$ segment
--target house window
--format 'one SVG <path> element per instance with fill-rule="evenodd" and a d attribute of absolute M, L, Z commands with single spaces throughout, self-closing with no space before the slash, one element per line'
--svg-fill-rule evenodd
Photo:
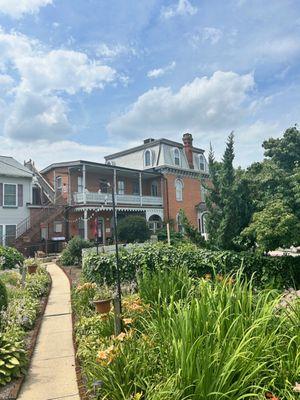
<path fill-rule="evenodd" d="M 151 196 L 153 196 L 157 197 L 158 195 L 158 186 L 156 181 L 153 181 L 151 185 Z"/>
<path fill-rule="evenodd" d="M 125 182 L 123 180 L 119 180 L 118 183 L 117 187 L 118 189 L 118 194 L 120 195 L 124 195 L 125 193 Z"/>
<path fill-rule="evenodd" d="M 63 229 L 63 226 L 61 221 L 55 221 L 54 224 L 54 233 L 62 233 Z"/>
<path fill-rule="evenodd" d="M 176 166 L 180 166 L 180 153 L 179 149 L 175 148 L 174 151 L 174 163 Z"/>
<path fill-rule="evenodd" d="M 151 149 L 150 151 L 149 149 L 145 151 L 144 156 L 144 165 L 147 166 L 151 166 L 152 164 L 152 156 Z"/>
<path fill-rule="evenodd" d="M 176 193 L 176 200 L 178 201 L 182 201 L 183 199 L 183 183 L 180 179 L 176 179 L 175 183 Z"/>
<path fill-rule="evenodd" d="M 204 202 L 206 201 L 207 192 L 208 192 L 206 188 L 201 184 L 201 201 Z"/>
<path fill-rule="evenodd" d="M 200 154 L 198 159 L 199 163 L 199 169 L 202 171 L 206 170 L 205 169 L 205 162 L 203 154 Z"/>
<path fill-rule="evenodd" d="M 12 245 L 14 242 L 16 238 L 16 225 L 6 225 L 5 230 L 5 244 L 8 246 Z"/>
<path fill-rule="evenodd" d="M 78 188 L 77 186 L 78 193 L 83 193 L 84 190 L 83 185 L 83 178 L 82 176 L 78 176 L 77 180 L 77 184 Z"/>
<path fill-rule="evenodd" d="M 140 195 L 140 190 L 139 183 L 138 181 L 134 181 L 133 184 L 133 195 Z"/>
<path fill-rule="evenodd" d="M 11 207 L 16 207 L 17 205 L 17 185 L 15 184 L 4 184 L 4 206 Z"/>
<path fill-rule="evenodd" d="M 62 178 L 61 176 L 57 176 L 56 179 L 56 189 L 57 191 L 61 191 L 62 189 Z"/>

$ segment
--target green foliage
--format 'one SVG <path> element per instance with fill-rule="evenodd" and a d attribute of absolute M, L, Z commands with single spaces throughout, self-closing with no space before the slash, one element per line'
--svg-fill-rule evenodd
<path fill-rule="evenodd" d="M 193 243 L 198 246 L 202 247 L 206 247 L 206 242 L 204 238 L 198 230 L 198 229 L 193 226 L 188 219 L 185 214 L 183 209 L 181 209 L 179 213 L 182 225 L 184 229 L 184 235 Z"/>
<path fill-rule="evenodd" d="M 32 329 L 38 315 L 40 307 L 39 297 L 45 294 L 49 286 L 50 281 L 49 276 L 43 267 L 39 267 L 36 274 L 31 275 L 27 274 L 24 288 L 20 285 L 21 279 L 21 275 L 15 272 L 8 271 L 1 274 L 2 279 L 7 283 L 8 301 L 7 308 L 1 312 L 0 343 L 0 386 L 9 382 L 13 379 L 22 375 L 25 371 L 27 355 L 26 335 L 26 331 Z"/>
<path fill-rule="evenodd" d="M 145 218 L 138 216 L 129 216 L 122 219 L 118 222 L 118 236 L 121 241 L 129 243 L 138 242 L 144 242 L 150 238 L 150 231 L 147 225 Z"/>
<path fill-rule="evenodd" d="M 88 387 L 96 392 L 96 398 L 115 400 L 124 399 L 177 400 L 208 399 L 217 400 L 221 398 L 235 400 L 250 398 L 264 399 L 267 391 L 285 400 L 295 400 L 294 385 L 300 373 L 300 350 L 299 319 L 300 303 L 295 302 L 289 309 L 278 309 L 281 298 L 275 290 L 256 291 L 253 287 L 253 281 L 243 280 L 241 271 L 237 271 L 235 277 L 215 275 L 215 279 L 193 279 L 183 270 L 160 269 L 152 272 L 142 270 L 140 277 L 141 281 L 140 293 L 151 305 L 144 304 L 137 296 L 125 297 L 123 301 L 124 317 L 129 318 L 125 324 L 125 331 L 118 337 L 113 336 L 113 313 L 103 317 L 94 314 L 87 316 L 80 314 L 76 326 L 76 340 L 78 344 L 78 353 Z M 94 383 L 102 381 L 98 388 L 94 389 Z M 176 278 L 177 272 L 182 275 Z"/>
<path fill-rule="evenodd" d="M 7 308 L 8 301 L 7 294 L 6 285 L 5 287 L 4 281 L 3 283 L 1 279 L 0 281 L 0 313 Z"/>
<path fill-rule="evenodd" d="M 252 207 L 249 194 L 249 188 L 246 181 L 243 178 L 241 171 L 235 171 L 233 166 L 234 154 L 234 137 L 232 132 L 229 136 L 223 158 L 222 163 L 217 163 L 211 150 L 209 156 L 209 167 L 212 185 L 206 187 L 208 194 L 206 197 L 206 202 L 209 213 L 207 217 L 207 225 L 209 240 L 213 246 L 222 249 L 236 249 L 235 238 L 249 222 L 252 212 Z"/>
<path fill-rule="evenodd" d="M 277 249 L 279 247 L 288 247 L 300 241 L 300 224 L 296 217 L 282 200 L 278 199 L 267 204 L 265 208 L 262 211 L 254 213 L 251 224 L 242 232 L 242 235 L 246 237 L 253 237 L 258 246 L 259 249 L 264 252 Z"/>
<path fill-rule="evenodd" d="M 27 362 L 26 352 L 25 352 L 23 342 L 15 342 L 10 339 L 9 335 L 5 335 L 0 332 L 0 386 L 10 382 L 13 378 L 17 378 L 21 376 L 25 371 L 25 366 Z"/>
<path fill-rule="evenodd" d="M 81 238 L 77 236 L 73 238 L 68 242 L 66 249 L 64 249 L 60 257 L 60 261 L 62 265 L 67 266 L 76 264 L 80 264 L 82 259 L 82 249 L 92 247 L 93 245 L 94 244 Z"/>
<path fill-rule="evenodd" d="M 22 265 L 24 259 L 23 255 L 14 248 L 10 247 L 6 247 L 0 246 L 0 270 L 3 269 L 11 269 L 16 267 Z"/>
<path fill-rule="evenodd" d="M 300 132 L 297 128 L 297 126 L 293 126 L 285 131 L 282 138 L 271 138 L 263 142 L 263 147 L 265 150 L 265 156 L 271 158 L 278 166 L 284 170 L 291 172 L 299 161 L 300 159 Z"/>
<path fill-rule="evenodd" d="M 143 246 L 134 246 L 129 250 L 123 250 L 120 254 L 120 271 L 122 282 L 128 282 L 136 280 L 136 275 L 138 271 L 144 268 L 153 271 L 163 268 L 182 268 L 186 267 L 194 276 L 202 276 L 207 273 L 217 272 L 221 273 L 228 272 L 226 273 L 236 272 L 243 264 L 244 270 L 244 274 L 249 277 L 255 272 L 255 281 L 257 285 L 264 286 L 273 284 L 279 287 L 293 285 L 300 286 L 300 258 L 287 256 L 283 257 L 273 257 L 247 252 L 219 251 L 213 251 L 205 249 L 201 249 L 191 244 L 186 244 L 179 246 L 169 246 L 163 243 L 158 243 L 154 244 L 146 244 Z M 108 254 L 90 254 L 85 257 L 83 263 L 83 274 L 86 280 L 100 284 L 114 285 L 115 281 L 114 271 L 115 269 L 115 256 Z"/>

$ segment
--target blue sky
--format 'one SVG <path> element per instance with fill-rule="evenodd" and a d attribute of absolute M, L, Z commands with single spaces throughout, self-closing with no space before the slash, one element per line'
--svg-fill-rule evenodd
<path fill-rule="evenodd" d="M 261 142 L 271 136 L 280 136 L 286 128 L 298 122 L 300 103 L 299 61 L 300 57 L 300 3 L 296 0 L 164 0 L 9 0 L 0 0 L 0 153 L 13 156 L 22 161 L 29 158 L 34 159 L 40 168 L 52 162 L 75 159 L 88 159 L 101 162 L 104 155 L 138 144 L 146 137 L 165 137 L 180 141 L 184 132 L 193 133 L 195 145 L 208 150 L 211 141 L 218 158 L 222 154 L 226 138 L 233 129 L 236 136 L 236 164 L 246 166 L 262 157 Z"/>

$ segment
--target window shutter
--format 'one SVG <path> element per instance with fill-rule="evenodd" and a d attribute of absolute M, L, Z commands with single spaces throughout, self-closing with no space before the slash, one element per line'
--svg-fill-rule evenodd
<path fill-rule="evenodd" d="M 23 186 L 22 184 L 18 184 L 18 207 L 23 207 Z"/>
<path fill-rule="evenodd" d="M 0 206 L 3 206 L 3 183 L 0 183 Z"/>

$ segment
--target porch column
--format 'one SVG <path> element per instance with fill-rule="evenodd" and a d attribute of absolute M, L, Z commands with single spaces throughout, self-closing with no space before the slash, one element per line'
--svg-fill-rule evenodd
<path fill-rule="evenodd" d="M 72 200 L 71 185 L 71 175 L 70 166 L 68 169 L 68 205 L 71 205 L 72 204 Z"/>
<path fill-rule="evenodd" d="M 115 168 L 114 170 L 113 183 L 114 187 L 115 199 L 115 204 L 117 204 L 118 203 L 117 198 L 118 200 L 117 184 L 117 172 Z"/>
<path fill-rule="evenodd" d="M 84 213 L 84 239 L 87 240 L 88 240 L 88 212 L 85 208 Z"/>
<path fill-rule="evenodd" d="M 140 203 L 141 207 L 143 205 L 142 196 L 143 196 L 142 189 L 142 172 L 139 172 L 139 185 L 140 199 Z"/>
<path fill-rule="evenodd" d="M 85 205 L 86 203 L 86 166 L 84 163 L 83 165 L 82 171 L 83 175 L 83 201 Z"/>

